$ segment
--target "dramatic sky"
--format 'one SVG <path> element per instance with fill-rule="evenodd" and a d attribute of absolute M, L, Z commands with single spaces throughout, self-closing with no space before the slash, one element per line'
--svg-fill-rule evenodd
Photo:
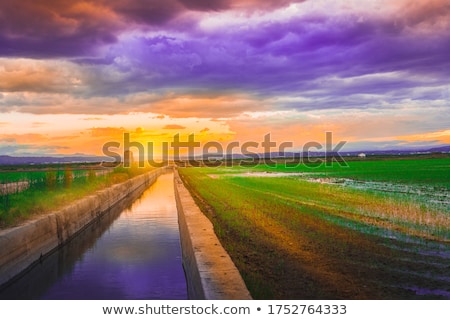
<path fill-rule="evenodd" d="M 70 0 L 6 0 L 0 2 L 0 154 L 17 155 L 102 154 L 102 145 L 108 141 L 121 141 L 124 132 L 130 132 L 133 141 L 171 141 L 174 134 L 180 133 L 182 138 L 194 132 L 198 141 L 242 142 L 249 141 L 261 142 L 265 134 L 270 133 L 277 142 L 292 141 L 297 148 L 309 141 L 324 141 L 326 131 L 332 131 L 334 141 L 348 140 L 347 149 L 380 149 L 394 147 L 432 146 L 450 143 L 450 0 L 271 0 L 267 1 L 247 0 Z"/>

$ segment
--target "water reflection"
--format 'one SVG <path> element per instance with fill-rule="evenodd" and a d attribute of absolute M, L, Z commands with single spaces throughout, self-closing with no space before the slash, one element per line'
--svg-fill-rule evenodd
<path fill-rule="evenodd" d="M 159 177 L 156 183 L 147 190 L 140 199 L 127 208 L 120 208 L 108 214 L 100 221 L 91 226 L 65 246 L 50 256 L 23 277 L 0 293 L 1 299 L 182 299 L 187 299 L 186 286 L 182 265 L 176 206 L 174 198 L 172 174 L 166 174 Z"/>

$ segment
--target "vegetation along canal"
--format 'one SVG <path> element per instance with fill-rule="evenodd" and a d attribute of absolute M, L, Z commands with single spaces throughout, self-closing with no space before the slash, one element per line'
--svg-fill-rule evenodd
<path fill-rule="evenodd" d="M 174 299 L 187 299 L 186 283 L 182 263 L 177 213 L 173 187 L 173 173 L 162 175 L 139 199 L 127 207 L 116 208 L 89 227 L 63 247 L 49 256 L 22 277 L 0 292 L 0 299 Z"/>

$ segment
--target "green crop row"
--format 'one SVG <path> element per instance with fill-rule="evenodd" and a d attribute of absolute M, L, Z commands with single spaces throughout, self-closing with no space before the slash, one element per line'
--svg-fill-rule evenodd
<path fill-rule="evenodd" d="M 450 156 L 432 159 L 417 159 L 413 158 L 407 159 L 370 160 L 360 161 L 334 162 L 327 165 L 320 159 L 316 159 L 314 163 L 307 164 L 303 163 L 295 164 L 291 164 L 289 160 L 284 161 L 278 160 L 272 164 L 268 163 L 251 166 L 241 166 L 209 168 L 208 172 L 212 174 L 229 174 L 235 172 L 276 172 L 299 173 L 311 174 L 336 178 L 345 178 L 368 181 L 384 181 L 396 183 L 415 184 L 444 187 L 450 190 Z"/>

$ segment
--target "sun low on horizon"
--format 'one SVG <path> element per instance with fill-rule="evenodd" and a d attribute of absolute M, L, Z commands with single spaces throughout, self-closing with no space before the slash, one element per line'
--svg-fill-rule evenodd
<path fill-rule="evenodd" d="M 381 0 L 375 1 L 291 0 L 226 0 L 212 1 L 196 0 L 136 1 L 128 0 L 100 1 L 78 0 L 68 2 L 24 0 L 1 2 L 0 10 L 0 155 L 23 156 L 102 155 L 102 146 L 109 141 L 121 142 L 125 132 L 135 141 L 160 145 L 178 134 L 184 139 L 193 134 L 199 142 L 217 141 L 222 144 L 254 141 L 260 143 L 268 133 L 277 142 L 291 141 L 293 151 L 309 141 L 324 141 L 326 132 L 333 132 L 335 142 L 346 141 L 348 150 L 366 149 L 377 150 L 401 148 L 435 147 L 450 144 L 450 2 L 446 0 Z"/>

